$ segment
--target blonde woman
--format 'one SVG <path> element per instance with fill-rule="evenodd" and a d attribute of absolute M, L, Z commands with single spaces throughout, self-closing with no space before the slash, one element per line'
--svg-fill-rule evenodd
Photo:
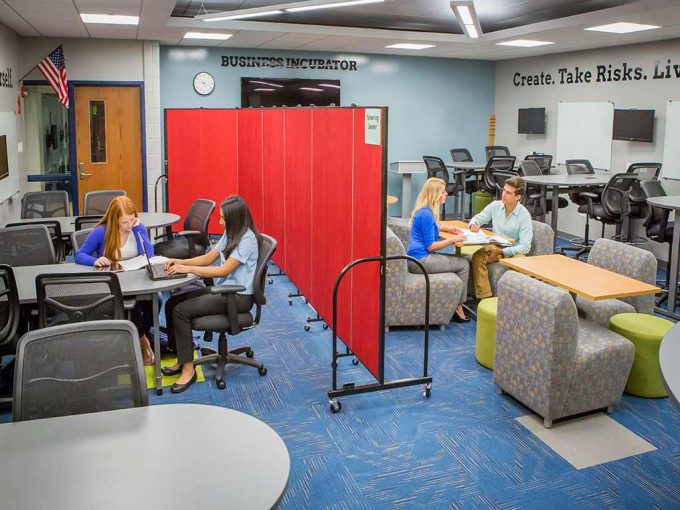
<path fill-rule="evenodd" d="M 436 178 L 428 178 L 417 198 L 416 205 L 412 213 L 410 237 L 407 254 L 421 262 L 429 274 L 450 272 L 456 274 L 463 284 L 460 300 L 457 304 L 453 319 L 457 322 L 469 322 L 470 319 L 466 317 L 462 304 L 466 301 L 469 271 L 469 264 L 466 259 L 449 254 L 437 252 L 464 239 L 459 230 L 453 227 L 439 226 L 439 208 L 447 199 L 446 184 L 443 180 Z M 440 240 L 440 230 L 456 235 Z M 413 272 L 421 272 L 416 265 L 411 263 L 408 268 Z"/>

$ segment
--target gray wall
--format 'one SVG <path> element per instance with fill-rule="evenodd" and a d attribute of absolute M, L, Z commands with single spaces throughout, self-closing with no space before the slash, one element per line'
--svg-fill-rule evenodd
<path fill-rule="evenodd" d="M 496 68 L 496 143 L 509 146 L 512 153 L 520 159 L 533 151 L 555 154 L 556 144 L 557 109 L 558 102 L 593 101 L 613 101 L 615 108 L 656 109 L 654 143 L 612 141 L 612 171 L 623 172 L 627 163 L 638 161 L 661 161 L 663 153 L 666 103 L 670 100 L 680 100 L 680 79 L 653 79 L 655 66 L 659 61 L 662 68 L 670 58 L 673 64 L 680 64 L 680 40 L 676 40 L 561 54 L 499 62 Z M 546 135 L 517 135 L 517 109 L 526 107 L 546 107 L 547 117 Z M 642 80 L 596 82 L 598 65 L 612 65 L 612 69 L 621 68 L 625 62 L 629 67 L 642 67 Z M 568 209 L 560 210 L 558 230 L 575 235 L 582 235 L 585 218 L 577 213 L 574 206 L 570 205 Z M 559 84 L 559 68 L 566 68 L 572 72 L 577 66 L 582 70 L 592 72 L 592 83 Z M 515 72 L 524 75 L 534 75 L 549 72 L 556 84 L 531 86 L 517 86 L 513 83 Z M 651 242 L 647 245 L 660 259 L 665 260 L 667 248 Z M 669 193 L 680 194 L 680 182 L 665 180 L 664 185 Z M 597 221 L 591 225 L 591 233 L 599 236 L 601 225 Z M 613 235 L 612 227 L 605 235 Z M 639 221 L 636 228 L 640 231 Z"/>
<path fill-rule="evenodd" d="M 161 46 L 160 70 L 161 74 L 161 108 L 218 107 L 240 107 L 240 77 L 328 78 L 341 80 L 341 106 L 347 106 L 351 104 L 389 106 L 388 161 L 420 159 L 424 155 L 439 155 L 448 162 L 450 149 L 457 146 L 470 148 L 474 156 L 481 157 L 487 137 L 487 123 L 494 106 L 494 63 L 480 61 L 370 55 L 248 50 L 227 48 L 182 48 Z M 357 61 L 357 72 L 350 71 L 221 67 L 221 55 L 238 56 L 242 55 L 303 58 L 350 59 Z M 193 76 L 200 71 L 208 71 L 214 76 L 216 83 L 215 91 L 207 97 L 197 96 L 192 87 Z M 390 175 L 389 193 L 401 196 L 401 176 Z M 414 196 L 424 180 L 422 175 L 414 179 Z M 401 208 L 401 204 L 392 207 L 392 214 L 398 214 Z"/>

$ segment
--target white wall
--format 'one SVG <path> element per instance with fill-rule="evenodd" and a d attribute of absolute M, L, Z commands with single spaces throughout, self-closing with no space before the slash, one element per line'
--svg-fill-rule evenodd
<path fill-rule="evenodd" d="M 680 64 L 680 39 L 668 41 L 511 60 L 499 62 L 496 67 L 496 144 L 509 146 L 512 153 L 520 159 L 534 151 L 555 155 L 556 143 L 557 108 L 559 101 L 612 101 L 615 108 L 656 109 L 654 143 L 612 141 L 612 171 L 624 172 L 628 163 L 638 161 L 662 161 L 664 137 L 666 103 L 670 100 L 680 100 L 680 78 L 654 79 L 656 64 L 664 69 L 669 58 L 672 64 Z M 547 115 L 546 135 L 517 135 L 517 109 L 526 107 L 545 107 Z M 559 231 L 582 236 L 585 218 L 577 213 L 574 205 L 559 212 Z M 605 71 L 623 68 L 624 62 L 628 68 L 640 67 L 639 80 L 598 81 L 597 66 L 605 66 Z M 516 72 L 524 76 L 550 74 L 553 83 L 528 86 L 515 86 Z M 591 72 L 591 83 L 567 83 L 566 73 L 562 84 L 559 68 L 573 72 L 577 69 Z M 664 184 L 668 193 L 680 194 L 680 181 L 665 179 Z M 662 260 L 666 260 L 667 248 L 651 242 L 647 246 Z M 600 222 L 591 222 L 591 234 L 599 238 L 601 226 Z M 613 235 L 613 227 L 609 227 L 606 236 Z M 636 232 L 642 232 L 641 227 L 637 221 Z"/>

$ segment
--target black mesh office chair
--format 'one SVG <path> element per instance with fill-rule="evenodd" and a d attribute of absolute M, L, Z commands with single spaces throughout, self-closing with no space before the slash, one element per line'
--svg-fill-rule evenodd
<path fill-rule="evenodd" d="M 428 178 L 438 178 L 442 180 L 446 183 L 446 191 L 448 196 L 455 196 L 464 191 L 465 187 L 465 179 L 464 172 L 454 172 L 454 183 L 449 182 L 449 171 L 442 159 L 434 156 L 423 156 L 423 160 L 426 166 Z M 445 202 L 442 206 L 442 219 L 446 219 L 446 205 Z"/>
<path fill-rule="evenodd" d="M 570 241 L 573 246 L 559 248 L 561 253 L 575 251 L 578 258 L 588 253 L 594 242 L 590 239 L 589 234 L 590 227 L 589 222 L 590 216 L 588 213 L 588 199 L 584 193 L 587 193 L 593 205 L 600 203 L 602 188 L 594 187 L 585 187 L 572 190 L 568 195 L 570 200 L 578 206 L 578 212 L 585 215 L 586 219 L 584 237 L 571 239 Z M 580 159 L 576 160 L 566 160 L 565 164 L 568 175 L 595 174 L 594 169 L 589 160 Z"/>
<path fill-rule="evenodd" d="M 192 320 L 192 330 L 219 332 L 218 349 L 217 353 L 213 349 L 201 348 L 202 356 L 193 362 L 195 366 L 205 364 L 217 364 L 215 379 L 218 389 L 225 389 L 224 374 L 225 365 L 232 363 L 248 365 L 257 368 L 260 375 L 266 375 L 266 369 L 261 362 L 253 359 L 254 354 L 251 348 L 246 346 L 232 350 L 228 350 L 227 334 L 235 335 L 257 326 L 260 322 L 262 306 L 266 303 L 265 292 L 265 282 L 268 263 L 276 249 L 276 240 L 269 236 L 262 234 L 262 242 L 259 248 L 259 254 L 253 286 L 254 290 L 255 318 L 250 312 L 242 313 L 238 312 L 235 296 L 238 292 L 242 292 L 246 288 L 236 285 L 211 286 L 210 291 L 215 294 L 221 294 L 225 297 L 226 314 L 201 317 Z M 245 353 L 246 357 L 239 355 Z"/>
<path fill-rule="evenodd" d="M 70 207 L 68 195 L 67 191 L 41 191 L 39 192 L 28 192 L 23 195 L 21 201 L 21 219 L 33 219 L 70 216 Z"/>
<path fill-rule="evenodd" d="M 14 391 L 13 422 L 136 407 L 148 406 L 148 397 L 140 347 L 135 326 L 129 321 L 94 321 L 85 323 L 71 324 L 36 330 L 25 334 L 18 343 Z"/>
<path fill-rule="evenodd" d="M 125 318 L 122 294 L 117 275 L 113 273 L 40 274 L 36 278 L 36 288 L 38 308 L 38 320 L 40 328 L 49 327 L 69 323 L 99 320 L 121 320 Z"/>
<path fill-rule="evenodd" d="M 587 169 L 584 171 L 575 171 L 571 173 L 581 173 L 594 174 L 594 168 L 589 160 L 585 159 L 569 159 L 564 161 L 567 166 L 572 165 L 580 165 L 585 167 Z"/>
<path fill-rule="evenodd" d="M 6 264 L 16 267 L 34 265 L 57 264 L 53 243 L 49 231 L 45 225 L 31 224 L 26 224 L 19 226 L 0 229 L 0 264 Z"/>
<path fill-rule="evenodd" d="M 208 231 L 208 225 L 212 214 L 216 205 L 214 201 L 206 199 L 196 199 L 189 210 L 185 218 L 183 225 L 184 230 L 175 234 L 175 238 L 168 240 L 159 242 L 153 246 L 155 254 L 171 258 L 189 258 L 203 254 L 206 250 L 209 244 Z"/>
<path fill-rule="evenodd" d="M 66 246 L 62 234 L 61 225 L 59 221 L 53 220 L 35 220 L 29 224 L 35 224 L 44 225 L 48 230 L 54 248 L 56 260 L 60 262 L 64 259 Z M 22 222 L 24 223 L 8 223 L 4 228 L 9 228 L 25 226 L 30 223 Z"/>
<path fill-rule="evenodd" d="M 75 219 L 75 231 L 94 228 L 100 221 L 104 215 L 87 215 L 85 216 L 77 216 Z"/>
<path fill-rule="evenodd" d="M 16 352 L 16 347 L 18 339 L 18 330 L 20 322 L 20 306 L 16 281 L 11 267 L 4 264 L 0 266 L 0 358 L 7 356 L 13 356 Z M 1 380 L 0 382 L 3 387 L 3 394 L 9 394 L 11 378 L 10 374 L 13 359 L 0 372 Z M 0 404 L 11 404 L 11 399 L 6 399 L 0 398 Z"/>
<path fill-rule="evenodd" d="M 77 230 L 71 234 L 71 243 L 73 247 L 74 253 L 78 251 L 85 241 L 91 232 L 92 232 L 93 228 L 87 228 L 89 229 Z"/>
<path fill-rule="evenodd" d="M 534 153 L 526 156 L 525 160 L 535 161 L 539 167 L 543 175 L 547 175 L 550 174 L 552 163 L 553 155 L 539 154 Z"/>
<path fill-rule="evenodd" d="M 469 202 L 469 212 L 468 210 L 469 217 L 472 217 L 473 209 L 473 205 L 472 194 L 482 189 L 480 185 L 480 181 L 474 171 L 465 171 L 465 186 L 464 193 L 470 195 Z M 455 148 L 450 150 L 450 154 L 453 162 L 454 169 L 456 169 L 455 162 L 472 162 L 473 160 L 472 156 L 469 150 L 465 148 Z"/>
<path fill-rule="evenodd" d="M 659 243 L 668 243 L 668 253 L 667 257 L 668 263 L 665 282 L 661 282 L 665 292 L 662 297 L 657 300 L 657 306 L 666 301 L 668 297 L 670 266 L 670 262 L 673 256 L 673 250 L 672 241 L 674 226 L 674 222 L 669 222 L 670 210 L 652 206 L 647 204 L 644 224 L 646 232 L 646 236 L 650 239 Z M 656 179 L 648 179 L 640 181 L 640 188 L 645 199 L 667 195 L 660 181 Z"/>
<path fill-rule="evenodd" d="M 486 146 L 485 151 L 487 162 L 491 157 L 498 156 L 511 156 L 508 146 L 497 146 L 493 145 L 491 146 Z"/>
<path fill-rule="evenodd" d="M 101 191 L 92 191 L 85 194 L 84 200 L 83 211 L 82 210 L 83 215 L 101 215 L 105 214 L 113 198 L 120 196 L 126 196 L 126 190 L 103 190 Z"/>
<path fill-rule="evenodd" d="M 465 148 L 455 148 L 450 150 L 450 154 L 452 159 L 454 163 L 457 162 L 472 162 L 473 160 L 472 156 L 469 150 Z"/>
<path fill-rule="evenodd" d="M 662 167 L 661 163 L 640 162 L 631 164 L 627 168 L 626 173 L 636 174 L 639 180 L 634 184 L 630 192 L 630 200 L 632 205 L 631 218 L 637 219 L 644 218 L 647 210 L 645 203 L 645 198 L 640 185 L 641 180 L 657 180 L 659 176 Z"/>
<path fill-rule="evenodd" d="M 505 180 L 519 174 L 514 170 L 515 156 L 492 156 L 487 162 L 484 172 L 482 184 L 484 191 L 498 198 L 502 192 Z"/>
<path fill-rule="evenodd" d="M 541 205 L 542 193 L 542 186 L 527 184 L 527 188 L 525 205 L 530 212 L 533 218 L 544 216 L 544 213 L 552 211 L 552 192 L 546 194 L 545 212 Z M 521 176 L 537 176 L 544 175 L 541 169 L 536 161 L 532 159 L 525 159 L 519 163 L 518 172 Z M 562 197 L 558 197 L 558 208 L 564 208 L 568 206 L 568 201 Z"/>

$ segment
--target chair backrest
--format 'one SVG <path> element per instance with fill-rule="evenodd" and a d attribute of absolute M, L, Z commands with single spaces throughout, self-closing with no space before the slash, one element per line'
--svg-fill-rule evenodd
<path fill-rule="evenodd" d="M 548 255 L 554 253 L 554 231 L 550 225 L 539 221 L 532 220 L 532 233 L 533 231 L 531 248 L 528 254 L 529 256 L 542 255 Z"/>
<path fill-rule="evenodd" d="M 567 168 L 567 172 L 569 175 L 580 174 L 594 174 L 594 168 L 589 160 L 585 159 L 570 159 L 564 161 Z"/>
<path fill-rule="evenodd" d="M 103 215 L 87 215 L 85 216 L 77 216 L 75 219 L 75 232 L 83 229 L 90 229 L 95 227 L 99 222 L 102 219 Z"/>
<path fill-rule="evenodd" d="M 208 227 L 210 219 L 216 205 L 214 201 L 206 199 L 196 199 L 193 203 L 186 216 L 183 224 L 184 230 L 197 231 L 201 232 L 200 239 L 191 238 L 194 242 L 206 248 L 209 244 L 208 231 Z"/>
<path fill-rule="evenodd" d="M 659 242 L 671 242 L 671 238 L 666 238 L 666 228 L 671 210 L 652 206 L 647 203 L 646 211 L 646 215 L 644 223 L 647 232 L 647 236 L 655 238 Z M 667 194 L 660 181 L 656 179 L 649 179 L 640 181 L 640 188 L 645 199 L 662 196 L 666 196 Z M 656 234 L 651 234 L 650 231 L 657 231 Z"/>
<path fill-rule="evenodd" d="M 57 263 L 53 243 L 48 229 L 45 225 L 33 224 L 24 224 L 24 225 L 0 229 L 0 264 L 7 264 L 14 267 L 51 264 Z"/>
<path fill-rule="evenodd" d="M 511 156 L 508 146 L 497 146 L 486 146 L 485 151 L 487 162 L 491 157 L 498 156 Z"/>
<path fill-rule="evenodd" d="M 387 217 L 387 225 L 396 236 L 401 242 L 404 248 L 407 249 L 410 241 L 410 218 Z"/>
<path fill-rule="evenodd" d="M 498 194 L 502 190 L 505 180 L 518 174 L 514 170 L 515 156 L 492 156 L 487 162 L 484 173 L 484 186 L 487 192 L 494 194 Z"/>
<path fill-rule="evenodd" d="M 102 190 L 100 191 L 95 191 L 87 192 L 84 197 L 83 214 L 86 215 L 101 215 L 105 214 L 113 198 L 120 196 L 126 196 L 127 194 L 125 190 Z"/>
<path fill-rule="evenodd" d="M 453 162 L 472 162 L 473 160 L 472 156 L 469 150 L 465 148 L 455 148 L 450 150 L 450 154 Z"/>
<path fill-rule="evenodd" d="M 540 154 L 530 154 L 525 157 L 525 160 L 530 160 L 536 162 L 540 169 L 542 174 L 546 175 L 550 173 L 553 158 L 552 155 Z"/>
<path fill-rule="evenodd" d="M 0 266 L 0 351 L 3 351 L 6 346 L 14 341 L 18 329 L 20 318 L 20 308 L 17 285 L 12 268 L 8 265 L 2 264 Z"/>
<path fill-rule="evenodd" d="M 266 303 L 265 292 L 266 276 L 268 263 L 276 250 L 277 242 L 274 238 L 265 234 L 261 234 L 262 240 L 258 249 L 258 259 L 256 267 L 254 283 L 254 301 L 258 308 L 258 316 L 259 314 L 259 307 Z"/>
<path fill-rule="evenodd" d="M 525 159 L 519 163 L 519 171 L 520 175 L 525 176 L 537 176 L 543 174 L 538 164 L 535 160 L 527 160 Z"/>
<path fill-rule="evenodd" d="M 14 385 L 13 421 L 21 421 L 136 407 L 148 406 L 148 396 L 137 330 L 130 321 L 95 321 L 85 323 L 71 324 L 32 331 L 23 336 L 18 344 Z"/>
<path fill-rule="evenodd" d="M 92 228 L 87 228 L 89 229 L 77 230 L 71 234 L 71 242 L 73 247 L 74 253 L 78 251 L 85 241 L 89 235 L 94 229 Z"/>
<path fill-rule="evenodd" d="M 441 158 L 433 156 L 423 156 L 423 160 L 426 166 L 428 178 L 438 178 L 449 184 L 449 173 L 447 168 L 445 164 Z"/>
<path fill-rule="evenodd" d="M 650 252 L 634 246 L 604 238 L 597 239 L 588 254 L 588 263 L 637 280 L 654 285 L 656 281 L 657 261 L 654 255 Z M 621 298 L 621 300 L 630 304 L 635 308 L 637 312 L 651 314 L 654 309 L 654 295 L 640 296 Z"/>
<path fill-rule="evenodd" d="M 601 203 L 606 215 L 614 219 L 622 219 L 629 209 L 629 197 L 632 189 L 638 182 L 636 174 L 620 173 L 614 175 L 607 184 L 604 189 L 601 196 Z"/>
<path fill-rule="evenodd" d="M 43 225 L 47 228 L 54 248 L 57 261 L 61 261 L 64 256 L 64 244 L 62 236 L 61 223 L 55 220 L 36 220 L 29 223 L 31 224 L 36 224 Z M 29 224 L 25 222 L 18 223 L 8 223 L 4 228 L 20 227 Z"/>
<path fill-rule="evenodd" d="M 70 208 L 68 194 L 66 191 L 39 191 L 37 192 L 28 192 L 23 195 L 21 199 L 21 219 L 44 218 L 70 216 Z"/>
<path fill-rule="evenodd" d="M 626 173 L 633 173 L 637 174 L 639 180 L 650 180 L 658 179 L 662 167 L 662 163 L 640 162 L 642 163 L 633 163 L 628 166 Z"/>
<path fill-rule="evenodd" d="M 38 317 L 39 327 L 47 327 L 69 323 L 97 320 L 119 320 L 124 319 L 123 297 L 117 275 L 110 272 L 109 273 L 40 274 L 36 278 L 36 289 L 38 308 Z"/>

